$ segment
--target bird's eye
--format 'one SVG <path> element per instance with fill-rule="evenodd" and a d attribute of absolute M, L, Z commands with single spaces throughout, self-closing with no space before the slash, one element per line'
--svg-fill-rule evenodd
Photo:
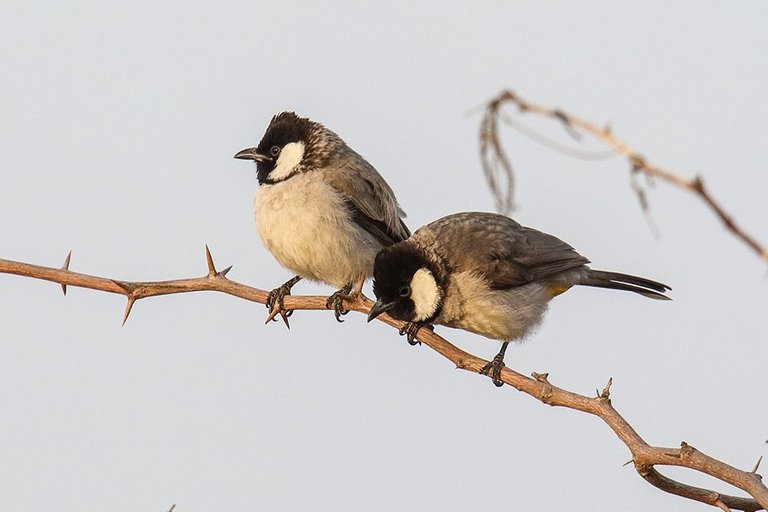
<path fill-rule="evenodd" d="M 270 153 L 273 157 L 277 157 L 280 153 L 281 152 L 281 148 L 278 146 L 272 146 L 270 149 Z"/>
<path fill-rule="evenodd" d="M 399 296 L 404 298 L 410 296 L 411 292 L 411 290 L 409 286 L 405 285 L 405 286 L 400 287 L 398 291 Z"/>

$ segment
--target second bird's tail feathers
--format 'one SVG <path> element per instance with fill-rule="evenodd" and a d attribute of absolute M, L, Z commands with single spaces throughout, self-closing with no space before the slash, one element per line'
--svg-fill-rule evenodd
<path fill-rule="evenodd" d="M 672 300 L 664 293 L 672 289 L 667 285 L 641 277 L 620 273 L 589 269 L 587 278 L 579 284 L 583 285 L 603 288 L 623 290 L 634 292 L 650 298 L 661 300 Z"/>

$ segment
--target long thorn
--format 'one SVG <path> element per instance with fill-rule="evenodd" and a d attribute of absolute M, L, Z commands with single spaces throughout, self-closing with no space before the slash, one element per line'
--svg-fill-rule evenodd
<path fill-rule="evenodd" d="M 132 309 L 133 305 L 136 299 L 130 296 L 129 295 L 127 304 L 124 313 L 122 324 L 124 326 Z"/>
<path fill-rule="evenodd" d="M 212 256 L 207 244 L 205 244 L 206 260 L 207 260 L 208 274 L 209 277 L 213 277 L 217 274 Z"/>
<path fill-rule="evenodd" d="M 285 312 L 281 310 L 280 313 L 280 315 L 283 321 L 287 328 L 288 329 L 290 330 L 289 319 L 288 321 L 288 316 Z"/>
<path fill-rule="evenodd" d="M 72 251 L 70 250 L 61 268 L 63 270 L 69 270 L 69 267 L 71 259 Z M 62 283 L 61 286 L 64 295 L 66 296 L 67 292 L 67 285 Z"/>
<path fill-rule="evenodd" d="M 714 504 L 717 508 L 719 508 L 725 512 L 731 512 L 731 510 L 722 500 L 718 499 L 717 499 Z"/>
<path fill-rule="evenodd" d="M 763 456 L 761 455 L 755 465 L 751 472 L 754 474 L 756 473 L 761 462 L 763 458 Z"/>

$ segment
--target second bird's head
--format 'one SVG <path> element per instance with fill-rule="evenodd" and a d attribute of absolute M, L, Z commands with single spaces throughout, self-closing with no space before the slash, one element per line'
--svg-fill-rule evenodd
<path fill-rule="evenodd" d="M 345 146 L 343 141 L 333 132 L 322 125 L 307 118 L 303 118 L 292 112 L 283 112 L 273 117 L 258 146 L 239 151 L 234 157 L 238 159 L 254 160 L 257 165 L 258 180 L 260 184 L 273 184 L 278 183 L 304 171 L 324 166 L 333 155 Z"/>
<path fill-rule="evenodd" d="M 377 256 L 375 262 L 373 288 L 377 301 L 369 312 L 368 318 L 369 322 L 384 312 L 396 319 L 408 322 L 430 323 L 441 312 L 445 295 L 446 281 L 435 264 L 431 263 L 422 251 L 405 241 L 383 249 Z"/>

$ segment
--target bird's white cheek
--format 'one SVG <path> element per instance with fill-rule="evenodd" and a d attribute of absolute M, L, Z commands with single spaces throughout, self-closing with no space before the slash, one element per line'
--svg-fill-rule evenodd
<path fill-rule="evenodd" d="M 424 267 L 416 271 L 412 278 L 410 286 L 411 290 L 411 299 L 414 303 L 415 315 L 414 321 L 425 321 L 434 315 L 439 305 L 442 295 L 438 286 L 431 272 Z"/>
<path fill-rule="evenodd" d="M 293 172 L 295 168 L 299 165 L 303 157 L 305 147 L 303 142 L 293 142 L 284 146 L 280 153 L 275 166 L 269 176 L 271 180 L 279 181 L 285 178 Z"/>

